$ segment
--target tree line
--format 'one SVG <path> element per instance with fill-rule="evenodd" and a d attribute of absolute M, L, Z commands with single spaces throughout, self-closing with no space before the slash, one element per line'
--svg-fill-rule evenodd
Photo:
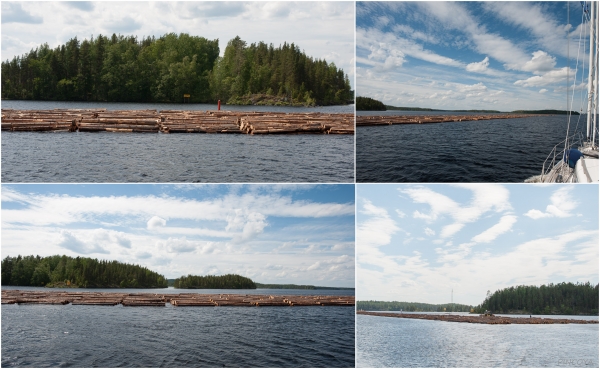
<path fill-rule="evenodd" d="M 356 111 L 387 111 L 386 106 L 380 101 L 372 98 L 357 96 L 356 99 Z"/>
<path fill-rule="evenodd" d="M 371 300 L 367 301 L 357 301 L 356 306 L 357 310 L 374 311 L 394 311 L 423 312 L 470 312 L 474 306 L 453 303 L 447 304 L 431 304 L 414 302 L 382 301 L 374 301 Z"/>
<path fill-rule="evenodd" d="M 508 313 L 512 312 L 532 314 L 562 314 L 566 315 L 583 314 L 598 315 L 599 309 L 599 288 L 598 283 L 594 286 L 589 283 L 564 283 L 535 286 L 527 286 L 523 285 L 501 289 L 491 294 L 489 292 L 483 303 L 475 308 L 476 312 L 481 313 L 486 310 L 496 313 Z"/>
<path fill-rule="evenodd" d="M 267 97 L 268 103 L 316 105 L 346 104 L 353 99 L 348 76 L 333 63 L 307 56 L 297 45 L 285 43 L 278 47 L 261 42 L 248 45 L 238 36 L 228 42 L 223 57 L 219 57 L 219 41 L 183 33 L 179 34 L 169 33 L 158 38 L 148 37 L 139 40 L 134 36 L 113 35 L 109 37 L 101 35 L 81 41 L 76 37 L 53 49 L 46 43 L 21 56 L 2 62 L 1 69 L 2 99 L 78 101 L 137 102 L 160 102 L 181 103 L 185 94 L 189 94 L 189 103 L 213 103 L 219 100 L 229 103 L 248 104 L 257 103 L 256 99 Z"/>
<path fill-rule="evenodd" d="M 167 281 L 165 277 L 142 266 L 111 261 L 80 257 L 75 258 L 64 255 L 56 255 L 47 257 L 33 256 L 20 256 L 14 257 L 7 256 L 1 263 L 1 284 L 19 286 L 59 286 L 107 288 L 167 288 Z"/>
<path fill-rule="evenodd" d="M 211 275 L 205 276 L 197 276 L 191 275 L 185 276 L 175 279 L 174 288 L 191 289 L 256 289 L 256 284 L 251 279 L 235 274 L 229 274 L 221 276 L 215 276 Z"/>

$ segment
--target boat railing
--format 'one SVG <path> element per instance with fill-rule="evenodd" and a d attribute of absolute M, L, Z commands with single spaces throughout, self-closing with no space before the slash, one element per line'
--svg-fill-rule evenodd
<path fill-rule="evenodd" d="M 542 177 L 549 175 L 559 162 L 564 162 L 565 151 L 574 147 L 578 147 L 583 141 L 583 135 L 581 132 L 577 132 L 559 143 L 555 145 L 550 153 L 547 157 L 543 164 L 542 173 Z"/>

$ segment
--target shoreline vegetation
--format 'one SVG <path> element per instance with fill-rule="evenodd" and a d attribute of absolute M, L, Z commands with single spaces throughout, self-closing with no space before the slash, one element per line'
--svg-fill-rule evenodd
<path fill-rule="evenodd" d="M 422 312 L 468 312 L 476 314 L 484 314 L 488 312 L 494 314 L 539 315 L 599 315 L 598 305 L 599 297 L 599 285 L 593 285 L 588 282 L 581 283 L 561 282 L 563 283 L 537 286 L 514 286 L 496 291 L 492 294 L 489 290 L 486 297 L 481 304 L 476 306 L 459 304 L 431 304 L 414 302 L 382 301 L 356 301 L 357 310 L 368 311 L 393 311 Z"/>
<path fill-rule="evenodd" d="M 546 115 L 568 115 L 569 113 L 572 115 L 580 115 L 580 113 L 575 111 L 567 111 L 550 109 L 536 110 L 517 110 L 506 112 L 495 110 L 474 109 L 468 110 L 454 110 L 438 109 L 414 107 L 400 107 L 384 104 L 380 101 L 366 97 L 356 97 L 356 110 L 359 111 L 415 111 L 438 112 L 459 112 L 482 113 L 519 114 Z"/>
<path fill-rule="evenodd" d="M 74 258 L 64 255 L 56 255 L 47 257 L 19 255 L 15 257 L 8 256 L 1 262 L 1 286 L 21 286 L 76 289 L 81 288 L 162 288 L 173 287 L 179 289 L 290 289 L 321 290 L 354 290 L 354 288 L 330 287 L 288 284 L 266 284 L 256 283 L 250 279 L 236 274 L 229 274 L 221 276 L 196 276 L 192 275 L 184 276 L 174 279 L 169 279 L 142 266 L 118 262 L 81 257 Z"/>
<path fill-rule="evenodd" d="M 286 42 L 278 47 L 263 42 L 248 44 L 238 36 L 229 41 L 221 58 L 218 39 L 212 40 L 187 34 L 168 33 L 160 37 L 146 37 L 140 40 L 135 36 L 113 35 L 109 37 L 102 35 L 81 41 L 76 37 L 53 49 L 46 43 L 21 56 L 1 62 L 1 99 L 65 101 L 176 103 L 218 103 L 241 105 L 307 106 L 346 105 L 354 102 L 354 93 L 351 89 L 348 75 L 341 69 L 323 59 L 315 59 L 307 55 L 295 44 Z"/>
<path fill-rule="evenodd" d="M 383 301 L 378 301 L 371 300 L 367 301 L 357 301 L 357 310 L 374 311 L 396 311 L 419 312 L 471 312 L 475 306 L 470 305 L 447 303 L 449 304 L 433 304 L 413 302 Z"/>

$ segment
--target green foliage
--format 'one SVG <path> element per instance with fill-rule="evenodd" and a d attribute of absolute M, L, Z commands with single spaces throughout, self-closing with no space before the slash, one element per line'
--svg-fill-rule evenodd
<path fill-rule="evenodd" d="M 218 40 L 211 41 L 201 37 L 170 33 L 158 38 L 145 38 L 139 42 L 135 36 L 112 35 L 110 39 L 102 35 L 80 43 L 76 37 L 54 49 L 44 44 L 24 55 L 2 63 L 2 98 L 15 99 L 86 101 L 154 102 L 181 102 L 184 94 L 191 94 L 191 102 L 205 102 L 210 100 L 209 82 L 208 76 L 219 54 Z"/>
<path fill-rule="evenodd" d="M 265 94 L 269 96 L 274 96 L 274 91 L 278 91 L 277 96 L 290 105 L 302 104 L 307 105 L 318 105 L 347 104 L 353 97 L 348 77 L 332 63 L 309 57 L 295 45 L 285 43 L 278 48 L 261 42 L 248 45 L 239 36 L 228 42 L 223 57 L 218 60 L 211 74 L 211 89 L 214 100 L 221 100 L 230 103 L 238 103 L 247 99 L 253 94 Z"/>
<path fill-rule="evenodd" d="M 564 283 L 535 286 L 522 286 L 511 287 L 500 290 L 488 295 L 481 305 L 477 306 L 475 311 L 480 313 L 486 310 L 496 313 L 504 313 L 517 312 L 531 314 L 563 314 L 567 315 L 576 314 L 583 314 L 598 315 L 599 301 L 599 285 L 594 286 L 589 283 Z"/>
<path fill-rule="evenodd" d="M 375 311 L 400 311 L 400 310 L 412 312 L 470 312 L 473 306 L 460 304 L 432 304 L 412 302 L 403 302 L 393 301 L 389 302 L 385 301 L 356 301 L 356 310 Z"/>
<path fill-rule="evenodd" d="M 360 96 L 356 98 L 356 110 L 359 111 L 384 111 L 386 110 L 386 106 L 380 101 L 367 97 L 360 97 Z"/>
<path fill-rule="evenodd" d="M 265 94 L 273 97 L 276 90 L 282 105 L 316 105 L 347 104 L 353 97 L 348 77 L 332 63 L 309 57 L 292 43 L 275 48 L 262 42 L 249 45 L 238 37 L 229 41 L 223 57 L 219 58 L 218 40 L 209 40 L 196 36 L 170 33 L 158 38 L 145 38 L 139 41 L 133 36 L 112 35 L 110 39 L 103 35 L 81 42 L 76 37 L 53 49 L 44 44 L 24 55 L 2 63 L 2 98 L 13 99 L 77 101 L 160 102 L 182 102 L 183 94 L 191 94 L 190 102 L 222 102 L 253 104 L 252 94 Z"/>
<path fill-rule="evenodd" d="M 114 261 L 99 260 L 90 258 L 72 257 L 56 255 L 42 258 L 38 256 L 27 256 L 23 257 L 19 256 L 15 258 L 8 256 L 2 260 L 1 266 L 2 270 L 1 285 L 30 286 L 44 286 L 61 285 L 67 281 L 75 285 L 83 287 L 100 287 L 167 288 L 167 281 L 165 277 L 138 265 L 127 264 Z"/>
<path fill-rule="evenodd" d="M 256 289 L 256 284 L 251 279 L 235 274 L 228 274 L 221 276 L 214 276 L 210 275 L 206 276 L 195 276 L 191 275 L 185 276 L 175 279 L 174 284 L 174 288 L 203 289 Z"/>

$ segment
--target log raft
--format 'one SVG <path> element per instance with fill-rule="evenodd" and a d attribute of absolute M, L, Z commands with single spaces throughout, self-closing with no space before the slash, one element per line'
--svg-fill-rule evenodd
<path fill-rule="evenodd" d="M 315 295 L 297 296 L 275 295 L 209 294 L 187 293 L 173 294 L 135 293 L 91 292 L 3 290 L 1 290 L 1 304 L 19 304 L 98 305 L 108 306 L 121 305 L 125 307 L 134 306 L 142 306 L 165 307 L 167 303 L 179 307 L 202 307 L 235 306 L 255 307 L 268 306 L 355 306 L 355 296 L 327 296 Z"/>
<path fill-rule="evenodd" d="M 408 124 L 417 124 L 440 123 L 451 122 L 474 121 L 484 120 L 505 119 L 511 119 L 528 118 L 537 115 L 525 114 L 497 114 L 493 115 L 452 115 L 448 116 L 444 115 L 428 115 L 414 116 L 402 115 L 380 116 L 356 116 L 356 126 L 374 126 L 385 125 Z"/>
<path fill-rule="evenodd" d="M 2 131 L 34 131 L 107 132 L 174 133 L 223 133 L 261 135 L 266 134 L 354 134 L 354 113 L 283 113 L 261 112 L 211 111 L 155 110 L 128 110 L 78 109 L 28 110 L 2 109 Z"/>
<path fill-rule="evenodd" d="M 362 311 L 358 310 L 356 314 L 363 315 L 367 315 L 387 317 L 413 319 L 435 320 L 440 321 L 485 324 L 599 324 L 598 320 L 564 319 L 544 318 L 536 317 L 528 318 L 530 317 L 517 318 L 501 316 L 487 315 L 444 315 L 432 314 L 396 313 L 378 312 Z"/>

